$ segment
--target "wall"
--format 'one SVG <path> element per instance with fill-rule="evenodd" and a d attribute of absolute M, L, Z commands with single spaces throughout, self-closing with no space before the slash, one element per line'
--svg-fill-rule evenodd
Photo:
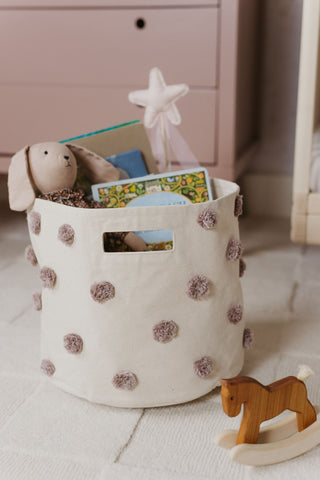
<path fill-rule="evenodd" d="M 277 173 L 284 174 L 291 174 L 293 170 L 294 142 L 299 61 L 301 18 L 303 0 L 263 0 L 261 70 L 260 99 L 260 145 L 255 159 L 250 168 L 250 172 L 273 174 Z"/>

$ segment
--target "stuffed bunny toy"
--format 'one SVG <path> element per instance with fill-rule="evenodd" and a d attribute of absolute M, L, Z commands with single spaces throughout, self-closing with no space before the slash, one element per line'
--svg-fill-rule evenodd
<path fill-rule="evenodd" d="M 27 210 L 32 207 L 36 196 L 36 191 L 46 194 L 67 188 L 72 189 L 76 180 L 78 166 L 93 183 L 116 181 L 123 177 L 123 173 L 102 157 L 80 146 L 72 144 L 64 144 L 56 142 L 47 142 L 25 147 L 13 156 L 9 168 L 8 177 L 9 202 L 11 210 L 20 211 Z M 124 241 L 134 250 L 146 250 L 146 246 L 143 240 L 132 232 L 125 235 Z"/>
<path fill-rule="evenodd" d="M 9 200 L 10 208 L 17 211 L 23 211 L 31 207 L 35 199 L 35 190 L 44 194 L 60 190 L 64 188 L 68 188 L 72 189 L 76 180 L 78 166 L 93 183 L 116 181 L 120 179 L 120 173 L 118 169 L 98 155 L 88 150 L 83 147 L 71 144 L 63 144 L 56 142 L 47 142 L 25 147 L 14 155 L 9 168 L 8 177 Z"/>

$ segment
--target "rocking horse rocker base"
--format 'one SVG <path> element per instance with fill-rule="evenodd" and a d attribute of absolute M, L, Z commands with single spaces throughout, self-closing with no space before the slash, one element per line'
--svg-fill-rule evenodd
<path fill-rule="evenodd" d="M 231 417 L 238 415 L 244 403 L 243 416 L 239 432 L 235 430 L 226 430 L 219 433 L 214 440 L 216 445 L 231 450 L 230 457 L 235 462 L 246 465 L 257 466 L 268 465 L 282 462 L 300 455 L 310 450 L 320 443 L 320 419 L 316 419 L 320 409 L 312 406 L 307 397 L 306 387 L 302 381 L 295 377 L 287 377 L 266 387 L 250 377 L 234 377 L 236 378 L 221 381 L 222 386 L 221 395 L 224 412 Z M 272 424 L 259 429 L 261 423 L 277 416 L 287 409 L 295 413 L 290 413 Z"/>

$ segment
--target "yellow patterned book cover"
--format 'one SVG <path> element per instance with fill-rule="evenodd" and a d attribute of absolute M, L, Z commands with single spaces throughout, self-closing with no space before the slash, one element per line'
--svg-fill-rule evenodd
<path fill-rule="evenodd" d="M 138 178 L 123 180 L 115 182 L 93 185 L 92 192 L 94 200 L 101 202 L 108 208 L 114 208 L 157 205 L 173 205 L 193 203 L 201 203 L 212 199 L 209 176 L 206 168 L 200 168 L 181 171 L 171 172 L 154 175 L 149 175 Z"/>

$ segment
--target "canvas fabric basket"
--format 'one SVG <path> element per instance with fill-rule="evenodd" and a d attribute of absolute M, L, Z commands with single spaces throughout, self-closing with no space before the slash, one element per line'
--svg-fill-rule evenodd
<path fill-rule="evenodd" d="M 244 322 L 232 323 L 228 318 L 229 308 L 243 303 L 239 274 L 239 259 L 228 260 L 227 250 L 230 240 L 239 240 L 238 218 L 234 213 L 239 187 L 231 182 L 217 179 L 212 182 L 215 200 L 200 204 L 139 207 L 112 209 L 80 209 L 37 199 L 28 214 L 31 241 L 41 269 L 47 266 L 56 273 L 56 281 L 53 288 L 42 288 L 41 335 L 41 357 L 52 368 L 47 371 L 53 383 L 64 390 L 93 402 L 120 407 L 150 407 L 181 403 L 200 397 L 219 385 L 220 378 L 235 376 L 240 372 L 244 360 L 243 345 Z M 104 251 L 102 237 L 105 232 L 172 229 L 174 236 L 174 250 L 155 252 L 108 253 Z M 155 340 L 152 327 L 164 320 L 174 322 L 177 327 L 177 335 L 165 344 Z M 114 285 L 115 297 L 102 303 L 95 301 L 90 293 L 91 285 L 102 280 Z M 187 294 L 188 282 L 199 275 L 209 280 L 209 294 L 197 299 L 192 298 Z M 67 334 L 76 334 L 83 340 L 81 352 L 73 353 L 65 348 L 64 339 Z M 73 245 L 66 245 L 57 238 L 59 227 L 64 224 L 70 225 L 75 233 Z M 217 221 L 213 228 L 203 228 L 198 221 L 199 214 L 209 208 L 215 212 Z M 119 372 L 126 372 L 137 382 L 117 389 L 113 380 Z M 195 365 L 204 358 L 212 359 L 211 373 L 201 376 L 197 375 Z M 40 233 L 34 233 L 30 227 L 30 218 L 35 212 L 41 220 Z"/>

